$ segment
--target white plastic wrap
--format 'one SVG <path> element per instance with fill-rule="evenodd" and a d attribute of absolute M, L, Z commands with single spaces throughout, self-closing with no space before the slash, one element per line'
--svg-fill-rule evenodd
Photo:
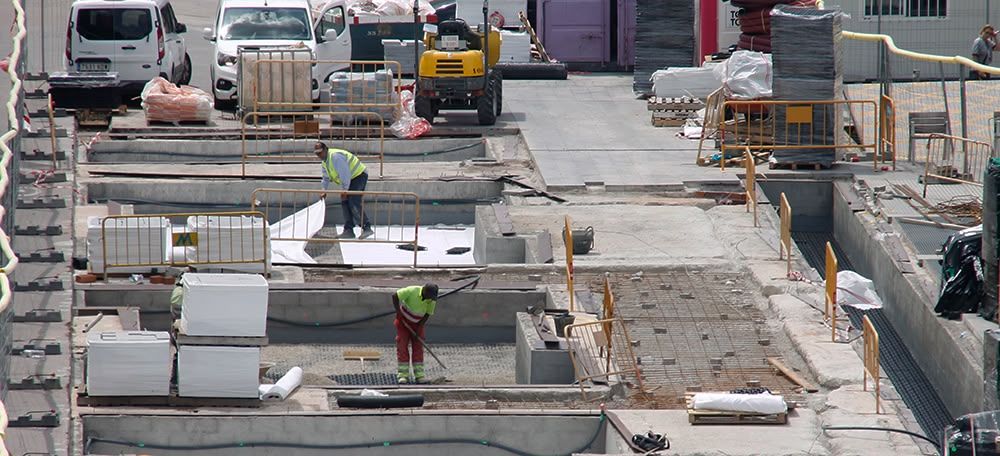
<path fill-rule="evenodd" d="M 181 331 L 187 336 L 261 337 L 266 335 L 266 322 L 268 303 L 268 283 L 262 276 L 254 274 L 220 274 L 188 273 L 184 276 L 183 285 L 184 291 L 181 318 Z"/>
<path fill-rule="evenodd" d="M 426 119 L 416 116 L 414 109 L 414 101 L 412 92 L 405 90 L 400 93 L 402 109 L 399 119 L 394 122 L 390 127 L 390 131 L 397 137 L 410 139 L 418 137 L 429 131 L 432 127 L 430 123 Z"/>
<path fill-rule="evenodd" d="M 160 77 L 156 77 L 147 83 L 141 93 L 141 105 L 144 109 L 147 121 L 170 122 L 176 123 L 191 121 L 207 122 L 214 111 L 212 96 L 199 88 L 185 85 L 179 87 Z"/>
<path fill-rule="evenodd" d="M 392 70 L 380 70 L 373 72 L 335 72 L 330 77 L 330 102 L 338 104 L 329 108 L 333 112 L 368 112 L 378 114 L 384 121 L 391 122 L 396 114 L 396 94 L 394 88 L 394 76 Z M 333 119 L 349 123 L 371 121 L 372 117 L 360 117 L 356 120 L 350 116 L 340 116 Z"/>
<path fill-rule="evenodd" d="M 717 79 L 722 81 L 727 99 L 744 100 L 751 100 L 763 98 L 770 98 L 772 94 L 772 65 L 770 56 L 760 52 L 741 50 L 733 53 L 730 58 L 714 68 L 714 72 Z"/>
<path fill-rule="evenodd" d="M 306 208 L 295 213 L 270 226 L 270 239 L 293 238 L 309 239 L 321 230 L 325 222 L 326 207 L 325 200 L 321 199 Z M 306 241 L 276 240 L 270 242 L 273 261 L 283 263 L 316 264 L 315 259 L 305 252 Z"/>
<path fill-rule="evenodd" d="M 395 16 L 412 16 L 413 12 L 413 1 L 403 0 L 356 0 L 347 2 L 349 15 Z M 418 7 L 418 15 L 429 15 L 434 13 L 435 9 L 427 0 L 419 0 Z"/>
<path fill-rule="evenodd" d="M 860 275 L 853 271 L 841 271 L 837 273 L 837 286 L 838 290 L 837 297 L 840 304 L 854 307 L 861 310 L 865 310 L 882 307 L 882 302 L 876 291 L 872 281 Z"/>
<path fill-rule="evenodd" d="M 707 62 L 701 67 L 670 67 L 665 70 L 656 70 L 649 79 L 653 82 L 653 91 L 655 96 L 668 98 L 677 97 L 692 97 L 704 100 L 714 91 L 722 86 L 722 78 L 714 70 L 722 65 L 712 62 Z"/>
<path fill-rule="evenodd" d="M 692 399 L 692 405 L 695 410 L 705 410 L 739 412 L 766 414 L 787 413 L 787 406 L 782 396 L 772 395 L 767 393 L 759 394 L 700 393 L 696 393 Z"/>
<path fill-rule="evenodd" d="M 172 360 L 170 352 L 170 335 L 165 332 L 133 331 L 131 332 L 97 332 L 88 334 L 87 369 L 86 373 L 87 393 L 91 396 L 165 396 L 169 395 Z"/>
<path fill-rule="evenodd" d="M 262 400 L 269 401 L 283 401 L 296 389 L 301 385 L 303 372 L 301 368 L 296 366 L 291 368 L 276 384 L 270 385 L 260 385 L 258 391 Z"/>
<path fill-rule="evenodd" d="M 260 347 L 207 346 L 181 345 L 178 350 L 178 395 L 182 397 L 241 398 L 258 398 Z"/>

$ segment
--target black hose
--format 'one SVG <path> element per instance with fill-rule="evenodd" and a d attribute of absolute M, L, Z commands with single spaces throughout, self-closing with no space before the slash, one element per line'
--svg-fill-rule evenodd
<path fill-rule="evenodd" d="M 901 433 L 925 440 L 935 446 L 935 448 L 940 449 L 940 444 L 932 439 L 924 435 L 903 429 L 869 426 L 823 426 L 822 430 L 860 430 L 881 431 Z"/>

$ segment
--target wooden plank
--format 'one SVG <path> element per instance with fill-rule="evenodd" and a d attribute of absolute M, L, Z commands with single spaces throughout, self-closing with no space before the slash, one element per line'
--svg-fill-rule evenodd
<path fill-rule="evenodd" d="M 153 406 L 182 407 L 244 407 L 255 408 L 260 407 L 260 398 L 217 398 L 195 397 L 179 397 L 175 392 L 167 396 L 90 396 L 86 394 L 86 385 L 80 385 L 76 387 L 77 401 L 78 406 L 99 407 L 111 407 L 134 406 L 146 407 Z"/>
<path fill-rule="evenodd" d="M 818 387 L 803 378 L 796 372 L 784 364 L 780 359 L 773 357 L 768 357 L 767 361 L 779 371 L 788 379 L 802 387 L 806 392 L 815 392 L 819 391 Z"/>
<path fill-rule="evenodd" d="M 217 346 L 242 346 L 246 347 L 263 346 L 268 344 L 268 336 L 250 337 L 222 336 L 190 336 L 178 332 L 176 335 L 176 343 L 179 345 L 194 345 Z"/>
<path fill-rule="evenodd" d="M 500 232 L 504 236 L 512 236 L 516 234 L 511 217 L 510 217 L 508 209 L 506 205 L 494 204 L 492 206 L 497 220 Z"/>
<path fill-rule="evenodd" d="M 381 351 L 375 350 L 343 350 L 343 356 L 345 360 L 380 360 L 381 356 Z"/>

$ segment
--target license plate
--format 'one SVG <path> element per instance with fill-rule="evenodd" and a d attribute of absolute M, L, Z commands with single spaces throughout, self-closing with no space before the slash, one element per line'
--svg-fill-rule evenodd
<path fill-rule="evenodd" d="M 103 62 L 79 62 L 78 65 L 78 71 L 83 72 L 105 72 L 109 71 L 110 67 L 109 63 Z"/>
<path fill-rule="evenodd" d="M 442 36 L 442 45 L 446 48 L 453 49 L 458 47 L 458 43 L 459 41 L 457 36 L 453 35 L 449 35 L 445 36 Z"/>

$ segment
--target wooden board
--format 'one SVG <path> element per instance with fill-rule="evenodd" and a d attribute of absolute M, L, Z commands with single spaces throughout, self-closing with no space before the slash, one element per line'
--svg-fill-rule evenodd
<path fill-rule="evenodd" d="M 772 169 L 807 170 L 809 169 L 813 170 L 830 169 L 833 165 L 820 163 L 791 163 L 769 162 L 769 168 Z"/>
<path fill-rule="evenodd" d="M 820 391 L 818 387 L 803 378 L 796 372 L 784 364 L 780 359 L 768 356 L 767 361 L 779 371 L 783 375 L 790 380 L 803 388 L 807 392 L 815 392 Z"/>
<path fill-rule="evenodd" d="M 685 401 L 688 413 L 690 424 L 787 424 L 787 413 L 771 414 L 763 414 L 747 412 L 727 411 L 697 410 L 693 409 L 692 400 L 695 393 L 691 392 L 685 394 Z"/>
<path fill-rule="evenodd" d="M 651 122 L 652 126 L 657 127 L 674 127 L 683 126 L 687 119 L 663 119 L 652 117 Z"/>
<path fill-rule="evenodd" d="M 679 110 L 696 111 L 705 107 L 704 103 L 696 98 L 686 97 L 676 97 L 672 98 L 658 97 L 652 97 L 647 100 L 647 109 L 651 111 L 670 110 Z"/>
<path fill-rule="evenodd" d="M 380 360 L 381 356 L 381 352 L 377 350 L 343 350 L 343 356 L 345 360 Z"/>
<path fill-rule="evenodd" d="M 189 336 L 178 332 L 175 336 L 178 345 L 200 345 L 223 346 L 236 346 L 245 347 L 266 346 L 268 343 L 268 336 L 252 337 L 239 337 L 217 336 Z"/>

